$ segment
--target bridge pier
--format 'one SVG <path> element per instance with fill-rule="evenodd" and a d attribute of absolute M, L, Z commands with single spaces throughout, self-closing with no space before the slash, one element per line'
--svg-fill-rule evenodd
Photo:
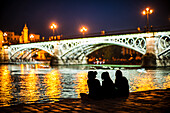
<path fill-rule="evenodd" d="M 169 61 L 168 57 L 164 56 L 159 57 L 158 55 L 159 51 L 161 51 L 159 46 L 159 42 L 157 41 L 159 41 L 159 37 L 157 35 L 156 37 L 154 36 L 150 37 L 147 37 L 146 40 L 146 54 L 142 56 L 142 67 L 165 67 L 170 66 L 170 59 Z"/>
<path fill-rule="evenodd" d="M 146 54 L 142 56 L 142 67 L 156 67 L 157 66 L 156 59 L 157 59 L 156 56 L 156 44 L 157 38 L 153 37 L 146 37 Z"/>

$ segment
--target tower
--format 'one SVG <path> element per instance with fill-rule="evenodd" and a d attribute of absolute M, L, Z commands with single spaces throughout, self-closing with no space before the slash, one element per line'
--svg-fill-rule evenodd
<path fill-rule="evenodd" d="M 28 43 L 29 42 L 28 39 L 28 28 L 26 24 L 25 25 L 22 32 L 21 31 L 22 36 L 20 38 L 20 43 Z"/>
<path fill-rule="evenodd" d="M 3 33 L 0 29 L 0 50 L 2 47 L 3 37 Z"/>

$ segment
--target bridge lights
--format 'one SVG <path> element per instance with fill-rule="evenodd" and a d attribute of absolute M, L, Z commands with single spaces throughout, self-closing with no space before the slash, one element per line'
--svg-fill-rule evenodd
<path fill-rule="evenodd" d="M 144 10 L 143 10 L 142 14 L 145 15 L 147 15 L 147 31 L 149 31 L 149 14 L 152 14 L 153 12 L 153 10 L 148 7 Z"/>
<path fill-rule="evenodd" d="M 83 26 L 80 30 L 81 33 L 82 31 L 83 35 L 83 37 L 86 31 L 87 33 L 87 28 Z"/>
<path fill-rule="evenodd" d="M 57 27 L 57 25 L 53 23 L 50 27 L 53 31 L 53 39 L 54 37 L 54 31 Z"/>

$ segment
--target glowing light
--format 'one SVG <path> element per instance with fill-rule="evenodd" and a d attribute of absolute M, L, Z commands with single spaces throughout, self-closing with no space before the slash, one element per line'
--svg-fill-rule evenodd
<path fill-rule="evenodd" d="M 149 11 L 150 8 L 146 8 L 146 11 Z"/>
<path fill-rule="evenodd" d="M 78 73 L 77 72 L 76 78 L 77 76 L 77 80 L 75 84 L 77 84 L 75 87 L 77 94 L 84 93 L 88 93 L 88 89 L 87 80 L 87 75 L 88 73 L 83 71 Z M 78 99 L 80 96 L 81 95 L 78 95 Z"/>
<path fill-rule="evenodd" d="M 153 9 L 150 9 L 148 6 L 146 9 L 142 11 L 142 14 L 144 15 L 148 14 L 146 15 L 151 14 L 153 13 Z"/>
<path fill-rule="evenodd" d="M 150 10 L 150 14 L 154 13 L 153 12 L 153 10 Z"/>
<path fill-rule="evenodd" d="M 20 65 L 21 69 L 21 74 L 24 74 L 24 65 L 22 64 Z"/>
<path fill-rule="evenodd" d="M 144 15 L 146 15 L 146 11 L 145 10 L 141 13 Z"/>
<path fill-rule="evenodd" d="M 80 32 L 86 32 L 87 30 L 87 28 L 83 26 L 80 30 Z"/>
<path fill-rule="evenodd" d="M 140 31 L 140 27 L 138 27 L 137 30 Z"/>
<path fill-rule="evenodd" d="M 53 23 L 50 27 L 53 31 L 53 38 L 54 36 L 54 31 L 57 27 L 57 25 Z"/>
<path fill-rule="evenodd" d="M 61 74 L 60 75 L 59 71 L 54 70 L 50 72 L 45 76 L 44 82 L 47 84 L 46 95 L 48 96 L 52 99 L 54 100 L 55 97 L 56 101 L 59 100 L 56 98 L 60 98 L 61 94 L 61 90 L 62 88 L 60 80 L 60 78 L 59 78 Z"/>
<path fill-rule="evenodd" d="M 35 69 L 38 70 L 38 64 L 35 64 Z"/>
<path fill-rule="evenodd" d="M 36 101 L 40 98 L 36 95 L 39 93 L 38 90 L 38 85 L 37 87 L 38 82 L 37 84 L 38 78 L 35 73 L 35 70 L 31 69 L 29 73 L 31 73 L 26 77 L 25 81 L 26 85 L 25 83 L 26 89 L 23 93 L 22 91 L 22 96 L 23 94 L 26 98 L 25 97 L 26 101 L 32 101 L 30 102 Z"/>
<path fill-rule="evenodd" d="M 56 29 L 57 27 L 57 25 L 53 23 L 50 27 L 52 29 Z"/>
<path fill-rule="evenodd" d="M 163 88 L 166 89 L 166 88 L 170 88 L 170 74 L 167 76 L 165 76 L 165 80 L 163 84 Z"/>
<path fill-rule="evenodd" d="M 11 95 L 12 89 L 12 83 L 11 85 L 12 80 L 10 75 L 10 71 L 8 70 L 7 66 L 5 66 L 1 68 L 0 73 L 1 73 L 0 76 L 0 98 L 1 102 L 6 103 L 2 106 L 9 106 L 10 100 L 14 97 Z M 1 103 L 0 108 L 2 105 Z"/>
<path fill-rule="evenodd" d="M 145 15 L 147 15 L 147 29 L 145 30 L 149 31 L 149 14 L 152 14 L 153 12 L 153 10 L 148 7 L 144 10 L 143 10 L 142 14 Z"/>
<path fill-rule="evenodd" d="M 7 36 L 7 33 L 4 33 L 4 36 Z"/>
<path fill-rule="evenodd" d="M 32 34 L 31 33 L 30 38 L 34 38 L 34 35 Z"/>
<path fill-rule="evenodd" d="M 142 73 L 142 71 L 140 75 L 139 73 L 139 76 L 136 77 L 132 79 L 134 79 L 133 85 L 131 86 L 131 90 L 135 92 L 140 91 L 142 91 L 151 90 L 159 88 L 157 85 L 157 81 L 154 81 L 155 78 L 150 73 L 148 70 L 147 73 Z"/>
<path fill-rule="evenodd" d="M 84 37 L 85 33 L 86 31 L 87 33 L 87 28 L 83 26 L 80 30 L 80 33 L 81 31 Z"/>

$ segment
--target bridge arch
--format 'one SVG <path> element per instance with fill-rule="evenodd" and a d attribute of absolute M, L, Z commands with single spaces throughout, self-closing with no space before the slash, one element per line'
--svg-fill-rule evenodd
<path fill-rule="evenodd" d="M 70 60 L 78 60 L 79 62 L 83 62 L 84 59 L 90 54 L 95 51 L 108 46 L 115 45 L 116 45 L 128 48 L 136 51 L 142 54 L 145 54 L 146 52 L 145 47 L 146 47 L 145 43 L 143 47 L 144 48 L 140 47 L 142 49 L 140 49 L 135 46 L 134 47 L 134 42 L 133 44 L 129 44 L 118 42 L 113 41 L 111 42 L 108 41 L 104 42 L 100 41 L 102 42 L 95 43 L 95 41 L 90 41 L 90 43 L 88 42 L 85 43 L 87 44 L 80 43 L 80 44 L 76 46 L 71 48 L 70 50 L 66 52 L 61 56 L 59 57 L 64 60 L 62 61 L 65 63 L 69 62 L 67 61 Z"/>
<path fill-rule="evenodd" d="M 11 53 L 10 59 L 15 56 L 18 52 L 25 50 L 36 49 L 43 50 L 50 54 L 50 55 L 54 56 L 54 53 L 43 47 L 34 45 L 32 45 L 28 47 L 26 46 L 22 47 L 18 49 L 12 54 Z"/>
<path fill-rule="evenodd" d="M 142 54 L 143 55 L 147 52 L 140 51 L 140 50 L 133 47 L 129 47 L 128 45 L 122 45 L 124 46 L 117 44 L 112 44 L 114 43 L 110 44 L 111 43 L 101 46 L 96 47 L 98 48 L 92 49 L 90 50 L 92 51 L 88 51 L 90 52 L 85 55 L 87 56 L 95 51 L 108 46 L 115 45 L 127 48 L 131 49 Z"/>
<path fill-rule="evenodd" d="M 88 49 L 88 54 L 85 55 L 88 55 L 93 52 L 104 47 L 112 45 L 116 45 L 128 48 L 136 51 L 142 54 L 145 54 L 146 52 L 147 51 L 143 49 L 145 49 L 143 46 L 142 50 L 137 48 L 135 45 L 134 47 L 131 45 L 126 44 L 122 43 L 116 42 L 109 43 L 111 42 L 101 42 L 99 43 L 95 44 L 97 43 L 82 44 L 81 44 L 77 46 L 76 46 L 70 50 L 69 50 L 62 55 L 61 57 L 69 55 L 67 56 L 69 56 L 73 53 L 79 53 L 79 51 L 86 52 L 87 52 Z"/>

